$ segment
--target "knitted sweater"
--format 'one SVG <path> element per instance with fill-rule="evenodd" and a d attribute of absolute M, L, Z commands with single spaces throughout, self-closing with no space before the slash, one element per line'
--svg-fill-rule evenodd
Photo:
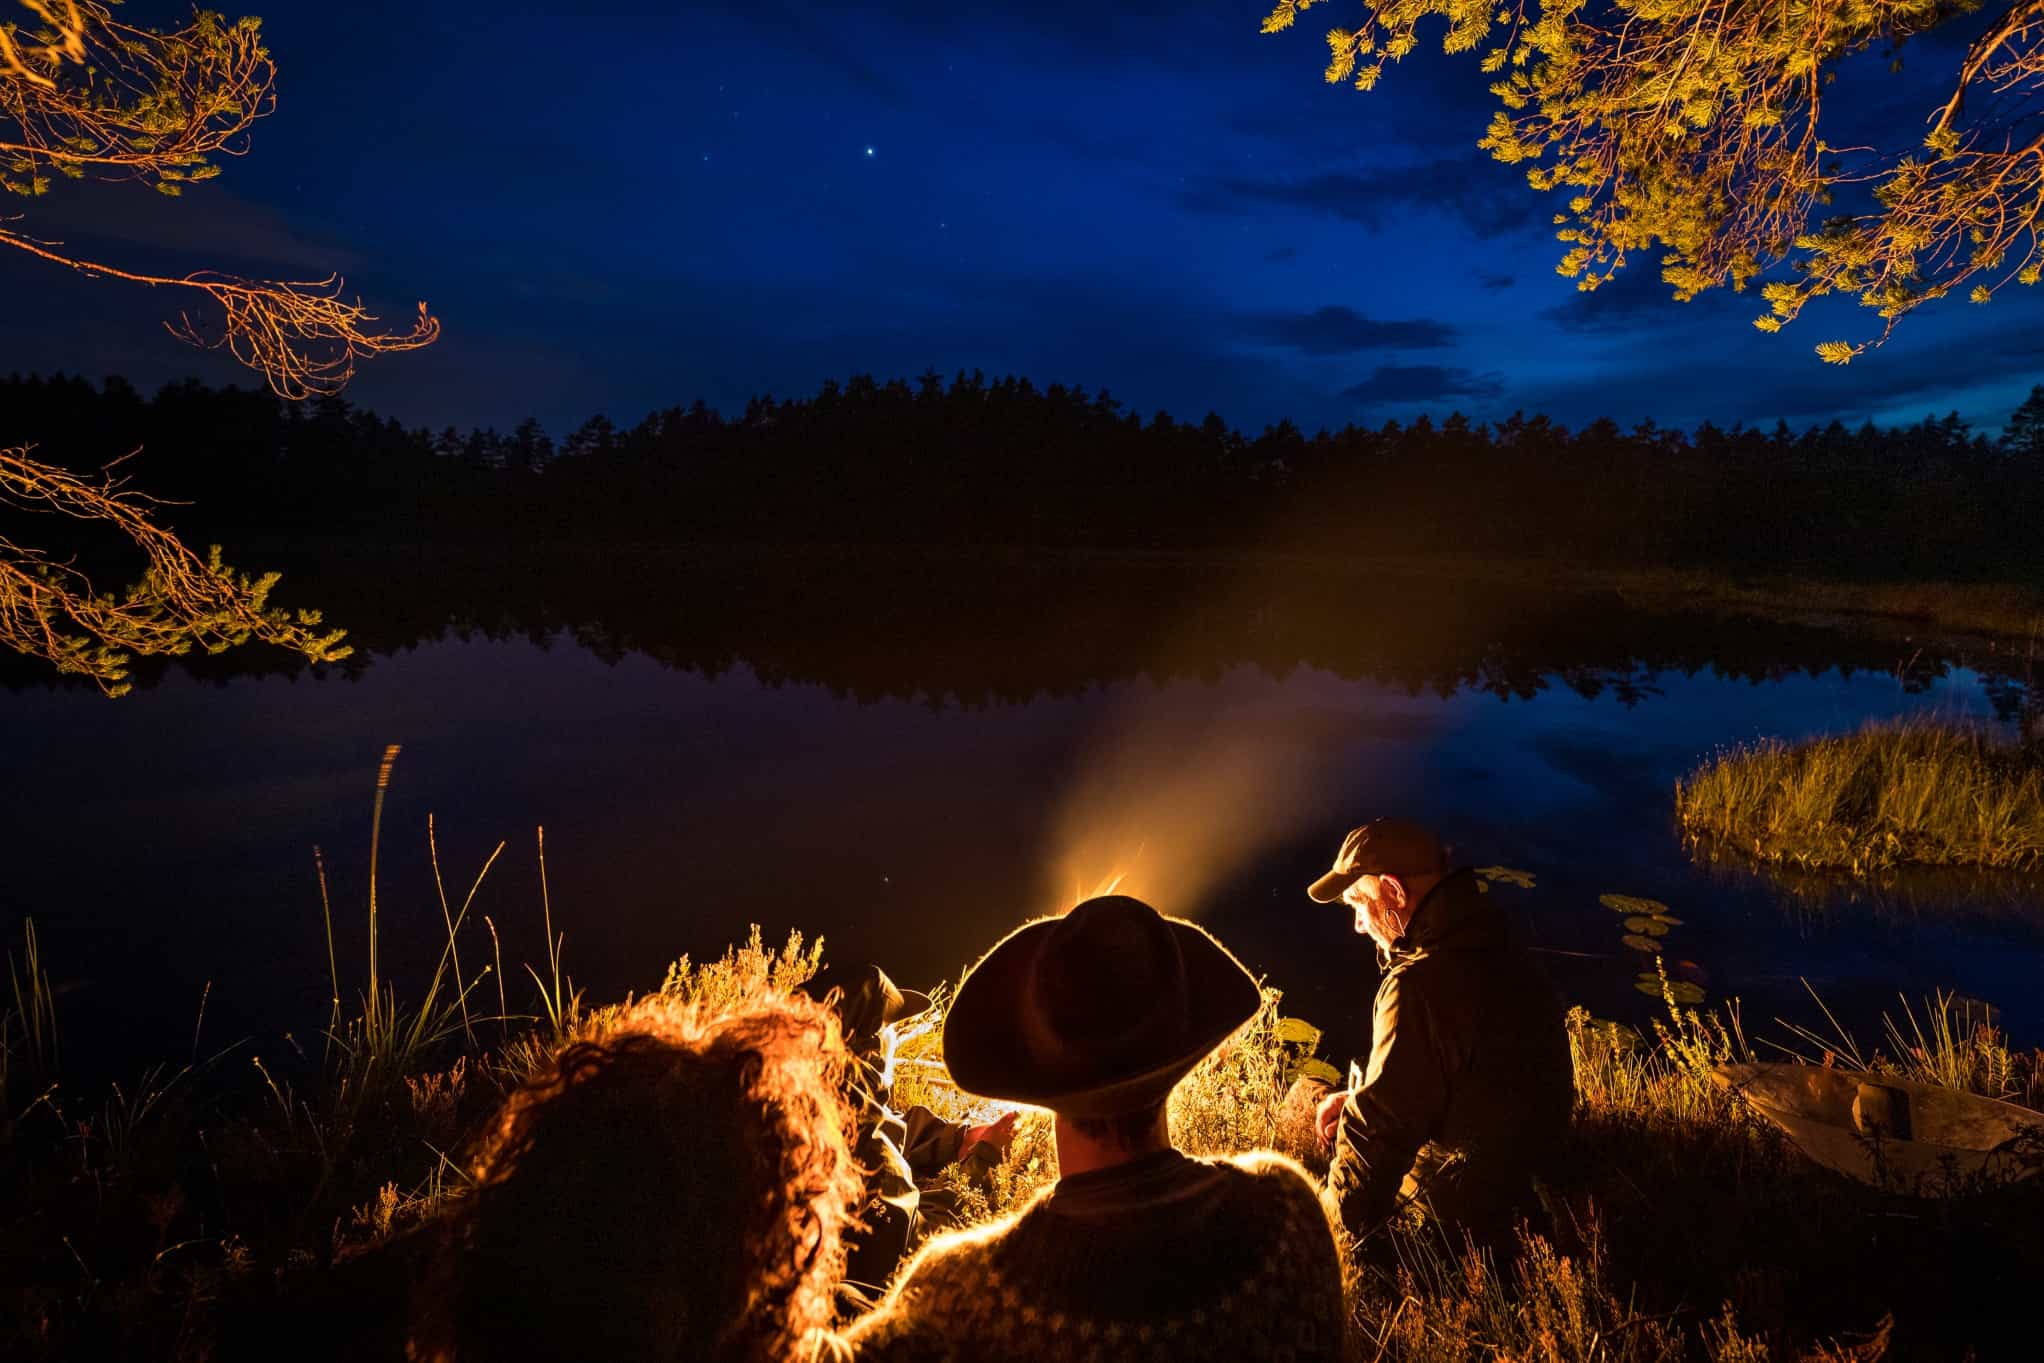
<path fill-rule="evenodd" d="M 1342 1354 L 1344 1313 L 1341 1266 L 1329 1222 L 1302 1170 L 1286 1158 L 1265 1151 L 1221 1160 L 1194 1160 L 1172 1151 L 1062 1180 L 1008 1219 L 931 1240 L 876 1310 L 850 1327 L 847 1338 L 861 1363 L 1007 1363 L 1041 1359 L 1067 1363 L 1226 1360 L 1248 1363 L 1334 1363 Z"/>

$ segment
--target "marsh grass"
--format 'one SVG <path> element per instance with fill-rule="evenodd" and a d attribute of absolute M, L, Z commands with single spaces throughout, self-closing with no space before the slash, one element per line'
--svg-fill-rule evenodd
<path fill-rule="evenodd" d="M 1870 725 L 1856 733 L 1792 744 L 1773 739 L 1723 751 L 1676 784 L 1676 812 L 1686 835 L 1769 863 L 1840 870 L 1858 876 L 1906 865 L 1977 867 L 2027 872 L 2044 868 L 2044 747 L 2000 741 L 1983 728 L 1948 720 L 1915 718 Z"/>
<path fill-rule="evenodd" d="M 379 974 L 380 1017 L 345 1021 L 324 1056 L 286 1044 L 267 1058 L 238 1049 L 151 1070 L 93 1102 L 54 1078 L 56 1021 L 46 964 L 29 938 L 4 1027 L 15 1077 L 50 1065 L 49 1088 L 17 1087 L 0 1130 L 0 1173 L 23 1194 L 20 1212 L 0 1226 L 0 1355 L 207 1358 L 207 1339 L 238 1328 L 317 1356 L 364 1356 L 349 1330 L 388 1339 L 404 1319 L 405 1247 L 465 1185 L 463 1151 L 505 1093 L 570 1036 L 601 1036 L 635 1001 L 590 1007 L 563 971 L 564 940 L 546 906 L 547 967 L 531 970 L 531 1011 L 506 1011 L 500 947 L 490 929 L 497 1016 L 464 1016 L 458 1004 L 483 977 L 461 982 L 452 939 L 416 1008 Z M 1993 1357 L 2028 1284 L 2044 1273 L 2041 1181 L 1936 1202 L 1901 1200 L 1814 1169 L 1710 1078 L 1712 1065 L 1754 1056 L 1735 1004 L 1709 1011 L 1678 1006 L 1670 988 L 1665 1013 L 1644 1031 L 1571 1014 L 1579 1116 L 1571 1148 L 1509 1253 L 1474 1253 L 1413 1213 L 1356 1246 L 1346 1288 L 1360 1359 L 1372 1363 L 1637 1363 L 1900 1358 Z M 1196 1155 L 1275 1147 L 1322 1166 L 1304 1111 L 1284 1101 L 1290 1081 L 1309 1067 L 1319 1037 L 1266 988 L 1257 1016 L 1173 1093 L 1174 1138 Z M 1959 1002 L 1942 994 L 1891 1019 L 1877 1047 L 1826 1037 L 1813 1059 L 1901 1073 L 2036 1104 L 2043 1068 Z M 719 1009 L 801 984 L 823 964 L 824 944 L 795 933 L 771 947 L 758 929 L 713 961 L 676 960 L 653 994 Z M 948 985 L 893 1055 L 897 1105 L 922 1102 L 949 1116 L 985 1121 L 1000 1108 L 957 1091 L 941 1064 L 941 1014 L 956 990 Z M 971 1221 L 1010 1213 L 1058 1177 L 1050 1114 L 1028 1111 L 991 1185 L 960 1188 L 959 1210 Z M 316 1340 L 304 1303 L 324 1292 L 336 1336 Z M 453 939 L 469 913 L 446 900 L 441 923 Z M 368 1026 L 389 1043 L 362 1058 Z"/>

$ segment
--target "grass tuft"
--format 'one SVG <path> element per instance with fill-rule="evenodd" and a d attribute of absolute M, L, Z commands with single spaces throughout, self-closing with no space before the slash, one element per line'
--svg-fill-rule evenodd
<path fill-rule="evenodd" d="M 1772 739 L 1722 752 L 1676 786 L 1676 812 L 1686 834 L 1772 864 L 1840 870 L 1859 876 L 1907 865 L 1971 867 L 2028 872 L 2044 868 L 2044 747 L 1999 741 L 1981 727 L 1924 718 L 1872 724 L 1856 733 L 1792 744 Z"/>
<path fill-rule="evenodd" d="M 0 1013 L 0 1122 L 14 1118 L 18 1094 L 25 1088 L 45 1089 L 57 1072 L 59 1057 L 58 1031 L 53 992 L 32 918 L 23 920 L 23 947 L 19 964 L 10 950 L 7 960 L 11 1004 Z"/>

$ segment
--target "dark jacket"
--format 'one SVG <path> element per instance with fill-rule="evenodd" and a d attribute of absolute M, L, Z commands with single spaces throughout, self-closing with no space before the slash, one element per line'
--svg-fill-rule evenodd
<path fill-rule="evenodd" d="M 1408 1173 L 1439 1216 L 1488 1240 L 1498 1233 L 1530 1190 L 1530 1178 L 1566 1136 L 1574 1101 L 1573 1073 L 1562 1002 L 1536 960 L 1514 939 L 1503 914 L 1466 868 L 1446 877 L 1422 901 L 1393 951 L 1379 951 L 1384 972 L 1375 999 L 1372 1052 L 1360 1076 L 1354 1067 L 1328 1183 L 1328 1194 L 1350 1232 L 1361 1234 L 1390 1215 Z"/>
<path fill-rule="evenodd" d="M 944 1168 L 960 1162 L 967 1123 L 946 1121 L 919 1104 L 898 1115 L 891 1106 L 891 1089 L 874 1065 L 861 1060 L 854 1082 L 859 1109 L 854 1155 L 865 1177 L 866 1199 L 859 1212 L 860 1227 L 847 1234 L 848 1258 L 843 1281 L 867 1300 L 878 1296 L 902 1261 L 931 1230 L 946 1226 L 944 1190 L 930 1185 Z M 1002 1153 L 983 1143 L 974 1147 L 962 1165 L 969 1178 L 984 1179 Z"/>

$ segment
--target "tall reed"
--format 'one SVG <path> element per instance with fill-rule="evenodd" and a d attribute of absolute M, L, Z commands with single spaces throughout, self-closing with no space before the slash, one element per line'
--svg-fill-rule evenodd
<path fill-rule="evenodd" d="M 7 958 L 11 1006 L 0 1014 L 0 1123 L 13 1119 L 17 1085 L 24 1079 L 40 1089 L 53 1081 L 59 1066 L 59 1038 L 54 994 L 32 917 L 24 920 L 22 957 L 18 964 L 11 950 Z"/>

